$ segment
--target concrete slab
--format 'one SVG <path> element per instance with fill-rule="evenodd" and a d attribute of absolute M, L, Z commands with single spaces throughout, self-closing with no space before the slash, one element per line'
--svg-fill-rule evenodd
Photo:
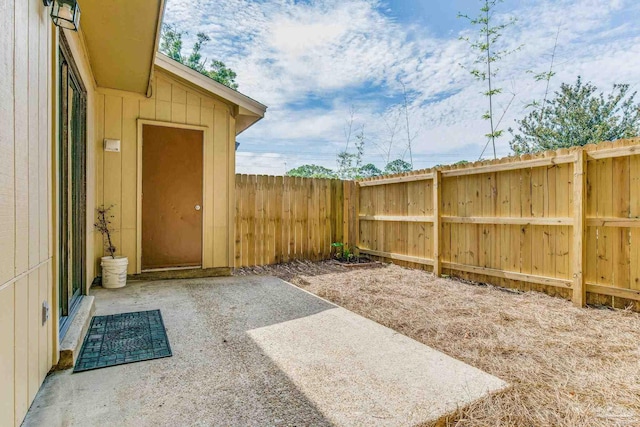
<path fill-rule="evenodd" d="M 504 382 L 382 326 L 323 300 L 278 279 L 266 277 L 234 277 L 131 283 L 127 288 L 114 290 L 95 289 L 97 315 L 160 308 L 162 312 L 174 357 L 75 374 L 69 371 L 53 373 L 47 378 L 25 420 L 25 425 L 74 426 L 263 425 L 380 425 L 389 426 L 412 425 L 433 420 L 490 393 L 507 387 Z"/>

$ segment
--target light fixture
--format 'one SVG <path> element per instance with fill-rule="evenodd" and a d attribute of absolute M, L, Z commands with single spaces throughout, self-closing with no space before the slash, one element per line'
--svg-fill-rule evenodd
<path fill-rule="evenodd" d="M 54 0 L 51 12 L 51 18 L 54 24 L 59 27 L 72 30 L 77 31 L 79 27 L 80 15 L 80 8 L 77 0 Z M 44 0 L 46 2 L 52 0 Z"/>

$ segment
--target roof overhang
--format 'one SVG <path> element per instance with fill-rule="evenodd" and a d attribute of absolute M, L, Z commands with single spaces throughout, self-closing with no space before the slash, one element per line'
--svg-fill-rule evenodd
<path fill-rule="evenodd" d="M 164 11 L 165 0 L 145 0 L 141 1 L 121 0 L 100 1 L 96 0 L 79 0 L 82 13 L 80 27 L 84 37 L 91 65 L 97 85 L 101 87 L 146 94 L 150 85 L 152 69 L 159 40 L 160 28 Z"/>
<path fill-rule="evenodd" d="M 232 105 L 236 106 L 236 136 L 264 117 L 267 107 L 259 102 L 204 75 L 170 58 L 163 54 L 157 53 L 155 61 L 156 66 L 178 79 L 195 86 Z"/>

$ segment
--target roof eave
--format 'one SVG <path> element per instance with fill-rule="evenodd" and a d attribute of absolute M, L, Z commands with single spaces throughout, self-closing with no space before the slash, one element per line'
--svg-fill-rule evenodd
<path fill-rule="evenodd" d="M 161 0 L 160 10 L 160 14 L 159 18 L 157 22 L 156 34 L 154 46 L 154 56 L 153 54 L 150 66 L 146 95 L 148 97 L 152 97 L 152 84 L 154 73 L 155 66 L 154 66 L 157 55 L 158 54 L 162 31 L 162 24 L 164 19 L 164 15 L 166 10 L 166 0 Z"/>
<path fill-rule="evenodd" d="M 175 75 L 205 90 L 238 106 L 247 110 L 252 114 L 259 118 L 251 123 L 252 124 L 263 118 L 268 107 L 255 100 L 212 79 L 158 52 L 155 59 L 155 65 L 165 71 Z"/>
<path fill-rule="evenodd" d="M 239 115 L 236 121 L 236 136 L 240 134 L 259 121 L 263 119 L 263 116 L 259 116 Z"/>

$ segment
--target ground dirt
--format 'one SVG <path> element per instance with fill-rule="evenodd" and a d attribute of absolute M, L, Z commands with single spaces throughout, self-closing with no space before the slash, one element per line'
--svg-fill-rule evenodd
<path fill-rule="evenodd" d="M 570 302 L 535 292 L 520 293 L 496 287 L 436 277 L 427 272 L 388 265 L 363 269 L 349 270 L 330 261 L 317 263 L 300 262 L 268 267 L 236 270 L 236 275 L 267 274 L 278 276 L 326 299 L 498 377 L 512 384 L 510 389 L 477 402 L 456 414 L 446 425 L 455 426 L 640 426 L 640 314 L 625 310 L 573 307 Z"/>

